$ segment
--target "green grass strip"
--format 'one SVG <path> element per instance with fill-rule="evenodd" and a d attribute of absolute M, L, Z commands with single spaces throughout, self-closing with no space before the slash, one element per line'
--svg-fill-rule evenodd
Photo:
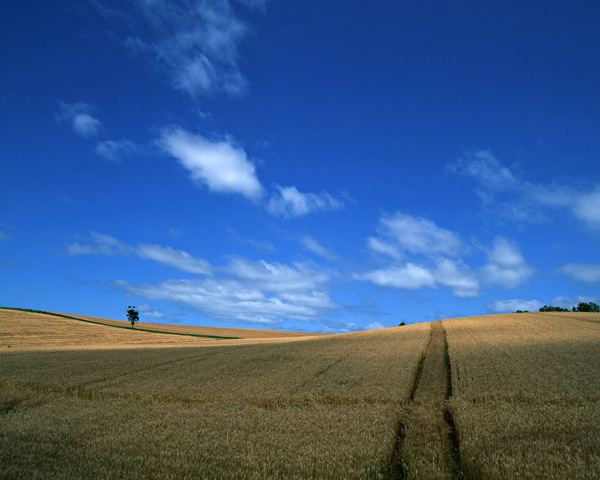
<path fill-rule="evenodd" d="M 231 337 L 211 335 L 191 334 L 172 332 L 160 331 L 141 328 L 134 329 L 129 327 L 116 325 L 112 325 L 74 317 L 57 313 L 38 310 L 9 307 L 0 307 L 0 309 L 9 310 L 21 311 L 25 312 L 42 314 L 65 318 L 82 322 L 105 326 L 108 327 L 125 329 L 131 332 L 131 330 L 170 335 L 188 336 L 202 338 L 223 339 L 241 339 L 241 337 Z"/>

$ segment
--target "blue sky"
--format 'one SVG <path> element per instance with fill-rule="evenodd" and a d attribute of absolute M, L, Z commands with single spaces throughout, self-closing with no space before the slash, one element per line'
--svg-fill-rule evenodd
<path fill-rule="evenodd" d="M 137 305 L 142 321 L 329 332 L 345 332 L 462 316 L 536 309 L 545 304 L 570 307 L 580 301 L 600 301 L 600 91 L 600 5 L 592 1 L 287 2 L 278 0 L 51 0 L 44 2 L 10 2 L 2 6 L 0 18 L 0 305 L 124 319 L 127 305 Z"/>

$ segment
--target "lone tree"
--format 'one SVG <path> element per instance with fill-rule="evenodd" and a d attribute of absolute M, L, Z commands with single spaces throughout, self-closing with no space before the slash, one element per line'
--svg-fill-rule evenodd
<path fill-rule="evenodd" d="M 135 310 L 135 306 L 128 306 L 127 314 L 127 318 L 128 320 L 131 324 L 132 328 L 134 327 L 135 323 L 139 322 L 139 315 L 138 311 Z"/>

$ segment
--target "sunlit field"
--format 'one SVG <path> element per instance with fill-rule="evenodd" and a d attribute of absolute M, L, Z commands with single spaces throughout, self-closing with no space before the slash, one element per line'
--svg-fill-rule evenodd
<path fill-rule="evenodd" d="M 0 309 L 0 478 L 493 478 L 598 478 L 600 467 L 600 314 L 516 314 L 456 319 L 341 335 L 324 335 L 255 330 L 139 324 L 133 329 L 124 322 L 71 315 L 80 319 Z"/>
<path fill-rule="evenodd" d="M 458 432 L 463 469 L 475 478 L 600 478 L 600 313 L 531 313 L 445 320 L 452 370 L 453 392 L 451 404 Z"/>

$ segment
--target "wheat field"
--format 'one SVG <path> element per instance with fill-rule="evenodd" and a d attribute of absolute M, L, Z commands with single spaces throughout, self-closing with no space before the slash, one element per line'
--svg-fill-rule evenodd
<path fill-rule="evenodd" d="M 600 479 L 600 314 L 550 312 L 546 313 L 524 313 L 445 320 L 452 373 L 453 395 L 450 403 L 459 439 L 462 468 L 474 478 L 565 478 Z"/>
<path fill-rule="evenodd" d="M 123 328 L 124 322 L 73 315 L 67 317 L 0 309 L 0 478 L 273 478 L 381 479 L 388 478 L 597 478 L 600 471 L 600 314 L 516 314 L 456 319 L 341 335 L 302 334 L 287 332 L 139 324 L 135 329 Z"/>

